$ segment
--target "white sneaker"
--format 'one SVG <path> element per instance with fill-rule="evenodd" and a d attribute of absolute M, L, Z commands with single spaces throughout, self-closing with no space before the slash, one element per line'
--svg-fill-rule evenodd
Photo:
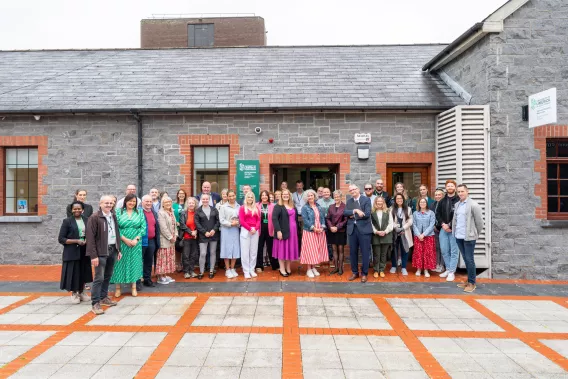
<path fill-rule="evenodd" d="M 450 272 L 447 277 L 446 280 L 446 281 L 451 282 L 455 280 L 455 276 L 454 273 Z"/>
<path fill-rule="evenodd" d="M 396 267 L 392 267 L 390 270 L 390 272 L 391 274 L 395 274 L 397 270 Z"/>
<path fill-rule="evenodd" d="M 251 279 L 251 275 L 248 273 L 244 273 L 245 280 L 246 279 Z"/>
<path fill-rule="evenodd" d="M 313 270 L 307 270 L 307 271 L 306 275 L 310 278 L 314 278 L 315 276 L 313 272 L 311 271 Z"/>
<path fill-rule="evenodd" d="M 312 273 L 316 276 L 320 276 L 320 274 L 314 267 L 312 270 Z"/>
<path fill-rule="evenodd" d="M 430 274 L 428 270 L 424 270 L 424 276 L 428 278 L 430 277 Z"/>
<path fill-rule="evenodd" d="M 165 285 L 171 283 L 165 278 L 159 278 L 158 280 L 158 284 L 162 284 Z"/>
<path fill-rule="evenodd" d="M 421 276 L 421 271 L 419 268 L 416 272 L 416 276 Z"/>
<path fill-rule="evenodd" d="M 259 275 L 255 274 L 257 273 L 253 271 L 253 272 L 250 273 L 250 276 L 253 278 L 255 278 Z"/>
<path fill-rule="evenodd" d="M 450 271 L 445 270 L 447 271 L 444 271 L 441 275 L 440 273 L 439 277 L 444 278 L 448 276 L 449 272 Z"/>
<path fill-rule="evenodd" d="M 235 278 L 234 277 L 232 271 L 233 270 L 228 269 L 230 270 L 226 270 L 225 276 L 229 279 Z"/>
<path fill-rule="evenodd" d="M 91 297 L 83 292 L 79 294 L 79 298 L 81 302 L 89 302 L 91 301 Z"/>
<path fill-rule="evenodd" d="M 407 270 L 404 268 L 401 269 L 402 275 L 407 276 L 408 274 Z"/>
<path fill-rule="evenodd" d="M 239 275 L 236 271 L 235 269 L 231 269 L 231 270 L 233 277 L 238 277 Z"/>
<path fill-rule="evenodd" d="M 172 283 L 176 281 L 175 280 L 168 276 L 165 277 L 168 282 L 168 283 Z"/>
<path fill-rule="evenodd" d="M 74 304 L 79 304 L 81 302 L 79 294 L 76 292 L 72 292 L 71 297 L 71 303 Z"/>

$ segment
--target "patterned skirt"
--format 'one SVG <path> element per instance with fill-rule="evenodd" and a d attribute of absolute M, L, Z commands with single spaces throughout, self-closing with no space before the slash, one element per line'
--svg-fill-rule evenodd
<path fill-rule="evenodd" d="M 435 240 L 434 236 L 430 236 L 424 237 L 423 241 L 420 241 L 416 235 L 414 238 L 414 250 L 412 258 L 412 266 L 418 269 L 432 270 L 436 269 L 436 249 Z"/>
<path fill-rule="evenodd" d="M 327 245 L 326 234 L 324 233 L 318 233 L 304 230 L 302 237 L 302 245 L 300 257 L 300 262 L 303 264 L 315 265 L 329 260 Z"/>
<path fill-rule="evenodd" d="M 174 273 L 176 268 L 175 265 L 175 248 L 173 245 L 169 248 L 162 248 L 158 249 L 156 261 L 156 265 L 155 270 L 156 275 L 163 275 L 167 274 Z"/>

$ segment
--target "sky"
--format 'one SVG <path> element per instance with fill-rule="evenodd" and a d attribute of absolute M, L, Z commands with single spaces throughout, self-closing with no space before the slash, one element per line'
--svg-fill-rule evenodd
<path fill-rule="evenodd" d="M 481 21 L 507 0 L 342 0 L 98 0 L 0 0 L 0 50 L 118 48 L 136 48 L 140 46 L 140 20 L 158 14 L 202 14 L 205 18 L 207 13 L 237 13 L 254 14 L 265 19 L 268 45 L 336 45 L 371 44 L 449 43 L 477 22 Z"/>

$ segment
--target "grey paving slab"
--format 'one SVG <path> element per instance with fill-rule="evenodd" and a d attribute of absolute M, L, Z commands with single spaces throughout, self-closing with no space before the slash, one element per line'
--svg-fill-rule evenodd
<path fill-rule="evenodd" d="M 234 282 L 226 283 L 220 282 L 208 283 L 203 281 L 199 283 L 193 282 L 177 282 L 173 285 L 150 288 L 145 287 L 143 291 L 150 293 L 184 293 L 191 297 L 194 293 L 231 292 L 249 293 L 268 292 L 280 293 L 287 292 L 314 293 L 372 294 L 438 294 L 465 295 L 455 287 L 455 283 L 396 283 L 391 282 L 379 283 L 368 282 L 364 284 L 358 283 L 339 283 L 293 281 L 271 282 Z M 474 294 L 481 295 L 541 296 L 568 297 L 568 285 L 540 284 L 531 285 L 479 283 Z M 58 283 L 52 282 L 0 282 L 0 292 L 50 292 L 59 291 Z"/>

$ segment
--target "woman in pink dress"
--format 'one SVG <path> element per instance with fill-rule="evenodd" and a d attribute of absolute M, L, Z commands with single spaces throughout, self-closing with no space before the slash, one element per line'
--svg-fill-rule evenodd
<path fill-rule="evenodd" d="M 307 265 L 307 270 L 306 274 L 310 279 L 320 275 L 315 266 L 321 263 L 329 260 L 325 230 L 325 223 L 323 209 L 316 203 L 317 195 L 315 191 L 310 189 L 304 192 L 303 198 L 305 203 L 301 210 L 303 222 L 302 246 L 301 251 L 301 265 Z"/>
<path fill-rule="evenodd" d="M 289 189 L 284 189 L 278 204 L 274 207 L 272 215 L 272 220 L 274 228 L 274 235 L 272 257 L 279 260 L 279 271 L 281 276 L 288 277 L 291 273 L 291 261 L 299 260 L 298 239 L 298 232 L 297 228 L 298 222 L 298 214 L 296 209 Z"/>

